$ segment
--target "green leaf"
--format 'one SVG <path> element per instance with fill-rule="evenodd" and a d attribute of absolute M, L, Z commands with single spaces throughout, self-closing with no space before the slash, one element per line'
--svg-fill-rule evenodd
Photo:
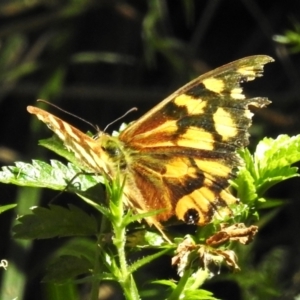
<path fill-rule="evenodd" d="M 126 215 L 124 216 L 123 221 L 124 226 L 128 226 L 129 224 L 134 222 L 136 221 L 140 221 L 143 219 L 154 216 L 166 210 L 167 209 L 161 209 L 157 210 L 152 210 L 148 212 L 144 213 L 133 213 L 132 211 L 128 211 Z"/>
<path fill-rule="evenodd" d="M 165 241 L 162 236 L 161 234 L 154 232 L 146 231 L 144 235 L 144 238 L 147 243 L 147 245 L 156 247 L 161 246 L 164 244 L 165 246 Z"/>
<path fill-rule="evenodd" d="M 238 177 L 234 181 L 234 187 L 236 187 L 237 191 L 237 198 L 242 200 L 242 202 L 246 204 L 250 204 L 251 203 L 257 199 L 257 195 L 256 191 L 255 180 L 252 175 L 248 168 L 243 168 L 241 169 L 240 169 Z"/>
<path fill-rule="evenodd" d="M 289 46 L 290 47 L 289 49 L 291 53 L 299 53 L 300 51 L 300 24 L 296 22 L 294 22 L 294 29 L 292 30 L 286 30 L 284 34 L 285 35 L 274 35 L 272 39 L 278 43 L 281 43 Z"/>
<path fill-rule="evenodd" d="M 97 223 L 94 217 L 91 216 L 75 206 L 69 204 L 69 209 L 54 205 L 50 205 L 48 210 L 48 208 L 37 207 L 33 209 L 33 214 L 21 216 L 18 220 L 20 223 L 13 228 L 16 238 L 29 239 L 42 239 L 55 237 L 78 236 L 89 236 L 97 234 Z"/>
<path fill-rule="evenodd" d="M 59 300 L 72 299 L 79 299 L 80 297 L 80 293 L 78 289 L 78 286 L 73 282 L 69 282 L 65 284 L 58 284 L 54 282 L 48 282 L 43 284 L 43 291 L 44 295 L 47 295 L 47 299 Z"/>
<path fill-rule="evenodd" d="M 129 231 L 131 230 L 127 228 L 126 245 L 128 248 L 137 249 L 149 247 L 155 247 L 153 248 L 164 247 L 170 247 L 170 244 L 166 244 L 166 242 L 163 238 L 162 235 L 156 232 L 147 231 L 142 229 L 142 228 L 139 230 L 135 230 L 132 232 Z"/>
<path fill-rule="evenodd" d="M 39 69 L 39 65 L 35 62 L 25 62 L 18 65 L 16 66 L 9 71 L 5 73 L 7 77 L 4 79 L 8 82 L 12 82 L 17 80 L 25 76 L 34 72 Z"/>
<path fill-rule="evenodd" d="M 93 207 L 101 213 L 103 214 L 109 219 L 111 214 L 110 210 L 106 207 L 102 205 L 97 203 L 98 202 L 93 201 L 86 197 L 80 194 L 78 194 L 79 197 L 85 201 L 85 202 Z"/>
<path fill-rule="evenodd" d="M 145 265 L 150 263 L 154 260 L 169 252 L 174 249 L 171 249 L 167 248 L 169 249 L 164 249 L 159 252 L 156 253 L 152 255 L 148 255 L 138 260 L 129 266 L 128 271 L 129 273 L 133 273 L 134 272 L 138 269 Z"/>
<path fill-rule="evenodd" d="M 17 206 L 17 204 L 10 204 L 6 205 L 0 206 L 0 214 L 4 212 Z"/>
<path fill-rule="evenodd" d="M 186 269 L 178 284 L 174 288 L 174 285 L 170 285 L 173 290 L 169 298 L 166 299 L 171 300 L 179 299 L 192 300 L 197 299 L 206 300 L 217 300 L 211 292 L 199 288 L 208 278 L 208 274 L 207 270 L 199 269 L 197 272 L 193 273 L 191 269 Z M 161 284 L 167 285 L 166 281 Z M 160 283 L 159 281 L 155 283 Z"/>
<path fill-rule="evenodd" d="M 253 156 L 252 157 L 247 149 L 241 150 L 239 153 L 245 163 L 244 167 L 240 169 L 238 176 L 233 182 L 233 187 L 237 188 L 238 197 L 246 204 L 253 208 L 253 206 L 266 207 L 276 206 L 280 203 L 278 202 L 271 204 L 266 204 L 266 201 L 263 197 L 267 190 L 276 184 L 290 178 L 299 177 L 298 168 L 291 165 L 299 161 L 300 161 L 300 135 L 292 137 L 285 135 L 280 135 L 275 139 L 269 138 L 265 138 L 261 141 L 259 143 Z"/>
<path fill-rule="evenodd" d="M 281 135 L 276 138 L 278 139 L 265 138 L 257 146 L 254 156 L 254 162 L 256 166 L 257 174 L 258 195 L 262 196 L 265 191 L 277 183 L 287 179 L 299 176 L 297 167 L 290 166 L 300 160 L 300 135 L 292 137 L 285 135 Z"/>
<path fill-rule="evenodd" d="M 51 282 L 62 283 L 71 282 L 73 278 L 79 275 L 91 273 L 93 266 L 90 261 L 83 257 L 71 256 L 62 256 L 57 259 L 52 263 L 51 263 L 47 269 L 47 273 L 43 279 L 43 282 L 49 281 Z"/>
<path fill-rule="evenodd" d="M 96 241 L 89 238 L 82 237 L 80 238 L 77 237 L 70 239 L 65 243 L 57 250 L 52 258 L 50 263 L 48 263 L 50 274 L 45 277 L 44 281 L 64 282 L 73 277 L 82 274 L 90 272 L 93 267 L 96 253 L 99 247 L 95 242 Z M 91 277 L 85 277 L 75 281 L 77 281 L 77 283 L 82 282 L 91 282 Z M 100 274 L 104 276 L 102 271 Z M 70 262 L 71 266 L 68 265 Z M 61 264 L 63 268 L 60 267 Z"/>
<path fill-rule="evenodd" d="M 102 180 L 101 176 L 83 174 L 79 168 L 70 163 L 67 166 L 56 160 L 51 160 L 50 164 L 33 159 L 32 164 L 21 162 L 16 162 L 14 166 L 4 166 L 0 172 L 0 182 L 5 183 L 9 183 L 21 186 L 36 187 L 40 187 L 58 190 L 66 190 L 73 192 L 78 192 L 85 191 L 101 182 Z"/>
<path fill-rule="evenodd" d="M 189 290 L 185 292 L 185 294 L 184 299 L 187 300 L 219 300 L 212 295 L 214 294 L 209 291 L 203 290 L 204 289 L 201 289 L 197 290 Z"/>
<path fill-rule="evenodd" d="M 81 52 L 74 54 L 70 60 L 74 63 L 85 63 L 83 64 L 92 63 L 96 63 L 101 62 L 115 64 L 123 64 L 132 65 L 137 62 L 136 61 L 134 57 L 135 56 L 131 56 L 112 52 Z"/>
<path fill-rule="evenodd" d="M 57 258 L 64 255 L 75 256 L 79 257 L 83 256 L 87 259 L 92 263 L 94 263 L 96 252 L 98 249 L 99 245 L 96 244 L 94 239 L 92 239 L 89 237 L 76 237 L 68 239 L 67 240 L 55 253 L 53 257 Z"/>
<path fill-rule="evenodd" d="M 175 282 L 168 280 L 155 280 L 150 283 L 155 284 L 157 284 L 169 286 L 170 288 L 175 289 L 177 285 L 176 284 Z"/>

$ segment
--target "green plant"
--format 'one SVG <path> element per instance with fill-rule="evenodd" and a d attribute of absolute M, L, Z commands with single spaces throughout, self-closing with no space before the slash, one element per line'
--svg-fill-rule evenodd
<path fill-rule="evenodd" d="M 164 299 L 216 299 L 211 292 L 201 289 L 202 284 L 217 273 L 212 266 L 219 266 L 223 261 L 236 271 L 239 267 L 234 255 L 240 256 L 236 244 L 242 237 L 228 239 L 215 245 L 207 242 L 212 235 L 216 241 L 217 234 L 222 231 L 218 222 L 197 230 L 193 236 L 185 237 L 178 233 L 174 238 L 174 244 L 167 243 L 159 234 L 141 226 L 138 221 L 157 212 L 136 215 L 129 211 L 125 211 L 121 199 L 123 182 L 116 178 L 113 182 L 98 174 L 84 174 L 78 166 L 79 163 L 71 153 L 66 150 L 56 137 L 39 142 L 44 146 L 53 150 L 73 162 L 66 165 L 53 159 L 50 164 L 34 159 L 31 164 L 18 161 L 15 166 L 3 167 L 0 176 L 0 182 L 32 187 L 42 187 L 62 191 L 67 191 L 77 194 L 81 199 L 94 208 L 95 213 L 90 215 L 74 205 L 63 207 L 51 204 L 47 208 L 39 207 L 32 208 L 32 214 L 20 216 L 19 223 L 14 228 L 15 238 L 26 239 L 47 239 L 57 237 L 72 237 L 52 258 L 43 281 L 48 283 L 58 293 L 62 293 L 62 287 L 57 284 L 64 286 L 64 296 L 68 295 L 68 299 L 76 299 L 76 291 L 68 286 L 87 282 L 91 283 L 91 299 L 97 299 L 99 283 L 104 280 L 114 281 L 120 284 L 126 299 L 146 299 L 146 290 L 136 284 L 135 275 L 136 271 L 163 255 L 173 256 L 173 262 L 177 267 L 180 274 L 179 281 L 167 280 L 152 280 L 152 284 L 164 285 Z M 225 220 L 230 224 L 244 224 L 250 228 L 257 220 L 261 209 L 279 206 L 283 202 L 279 199 L 269 199 L 265 194 L 272 186 L 284 180 L 299 176 L 297 168 L 291 165 L 300 160 L 300 136 L 290 137 L 282 135 L 275 139 L 265 138 L 258 145 L 253 156 L 246 148 L 239 152 L 245 164 L 232 184 L 241 200 L 240 204 L 233 208 L 233 218 Z M 147 255 L 131 263 L 128 260 L 128 254 L 142 249 L 156 250 L 151 255 Z M 261 292 L 265 299 L 277 292 L 275 283 L 271 281 L 269 289 L 265 287 Z M 155 296 L 155 289 L 153 288 L 151 297 Z M 105 184 L 105 194 L 101 187 Z M 249 235 L 248 243 L 253 236 Z M 132 231 L 133 227 L 139 231 Z M 186 246 L 184 252 L 182 246 Z"/>
<path fill-rule="evenodd" d="M 284 45 L 286 45 L 288 46 L 291 53 L 298 53 L 300 50 L 300 25 L 298 22 L 294 22 L 294 29 L 292 30 L 286 30 L 283 35 L 275 35 L 273 36 L 273 40 Z"/>

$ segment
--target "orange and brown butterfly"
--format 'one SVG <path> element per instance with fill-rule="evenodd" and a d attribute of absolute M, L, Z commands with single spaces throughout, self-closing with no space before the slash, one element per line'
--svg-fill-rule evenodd
<path fill-rule="evenodd" d="M 159 214 L 146 218 L 147 222 L 162 231 L 162 223 L 173 216 L 190 224 L 204 225 L 216 218 L 220 219 L 231 214 L 229 206 L 236 202 L 236 198 L 228 191 L 229 180 L 235 177 L 235 171 L 241 163 L 235 151 L 248 144 L 248 129 L 251 123 L 252 114 L 247 106 L 264 107 L 271 102 L 266 98 L 246 98 L 239 83 L 252 80 L 262 75 L 264 64 L 274 61 L 270 56 L 258 55 L 244 58 L 218 68 L 198 77 L 173 93 L 135 122 L 131 124 L 116 138 L 100 131 L 94 139 L 51 114 L 37 107 L 28 106 L 27 110 L 48 125 L 63 142 L 67 149 L 73 152 L 82 163 L 84 169 L 98 174 L 103 172 L 113 179 L 120 173 L 121 180 L 126 177 L 123 193 L 123 199 L 126 206 L 139 213 L 164 209 Z"/>

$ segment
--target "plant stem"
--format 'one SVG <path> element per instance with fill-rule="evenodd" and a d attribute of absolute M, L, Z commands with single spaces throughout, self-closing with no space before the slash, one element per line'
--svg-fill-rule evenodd
<path fill-rule="evenodd" d="M 99 260 L 100 255 L 100 251 L 102 251 L 103 247 L 101 247 L 101 239 L 102 235 L 101 232 L 100 232 L 97 237 L 95 254 L 94 267 L 94 274 L 99 274 L 100 272 L 100 258 Z M 90 299 L 93 300 L 98 300 L 99 288 L 99 284 L 100 282 L 94 278 L 94 279 L 92 282 L 91 292 L 91 296 Z"/>
<path fill-rule="evenodd" d="M 101 266 L 104 270 L 105 267 L 103 261 L 101 260 L 101 256 L 103 259 L 104 255 L 101 255 L 101 251 L 105 251 L 105 243 L 103 240 L 103 233 L 105 233 L 108 227 L 108 219 L 103 215 L 102 214 L 101 221 L 101 222 L 98 235 L 97 234 L 96 247 L 95 253 L 94 268 L 94 274 L 100 274 L 101 272 Z M 100 281 L 95 278 L 93 279 L 91 290 L 91 300 L 98 300 L 99 291 L 99 287 Z"/>
<path fill-rule="evenodd" d="M 118 279 L 127 300 L 138 300 L 140 299 L 138 291 L 132 274 L 129 270 L 127 263 L 125 250 L 126 238 L 126 228 L 127 224 L 124 220 L 124 213 L 123 200 L 122 195 L 125 182 L 125 177 L 122 181 L 118 175 L 117 178 L 112 182 L 112 186 L 107 185 L 107 189 L 109 197 L 109 200 L 111 215 L 110 219 L 112 224 L 114 234 L 113 243 L 116 248 L 117 252 L 118 264 L 118 269 L 112 271 L 116 279 Z"/>
<path fill-rule="evenodd" d="M 140 299 L 138 291 L 133 277 L 131 273 L 129 271 L 128 273 L 128 268 L 125 251 L 126 235 L 126 227 L 125 229 L 123 225 L 119 226 L 115 226 L 114 230 L 115 232 L 115 237 L 113 242 L 116 247 L 118 254 L 120 268 L 119 273 L 120 271 L 120 282 L 119 282 L 123 289 L 125 296 L 127 300 L 138 300 Z"/>
<path fill-rule="evenodd" d="M 190 269 L 186 269 L 184 273 L 177 285 L 176 289 L 174 289 L 172 293 L 169 297 L 168 300 L 178 300 L 183 293 L 185 289 L 187 283 L 189 279 L 192 274 L 192 270 Z"/>

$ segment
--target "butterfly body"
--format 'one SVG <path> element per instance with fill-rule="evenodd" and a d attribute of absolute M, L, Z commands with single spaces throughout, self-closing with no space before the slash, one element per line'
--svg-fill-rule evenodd
<path fill-rule="evenodd" d="M 124 201 L 127 206 L 140 213 L 162 209 L 162 213 L 146 219 L 150 225 L 154 225 L 161 230 L 161 223 L 173 216 L 190 224 L 204 225 L 215 219 L 230 215 L 230 205 L 236 202 L 236 198 L 228 191 L 229 179 L 234 178 L 237 167 L 241 164 L 235 150 L 248 145 L 248 129 L 251 123 L 251 113 L 247 106 L 263 107 L 270 103 L 266 98 L 246 98 L 240 86 L 240 82 L 252 80 L 261 76 L 264 64 L 273 61 L 269 56 L 260 55 L 244 58 L 221 67 L 198 77 L 168 97 L 135 122 L 129 125 L 117 138 L 101 132 L 93 139 L 67 123 L 43 110 L 29 105 L 28 111 L 47 124 L 59 137 L 68 149 L 73 152 L 82 162 L 83 168 L 96 173 L 106 173 L 112 180 L 120 172 L 121 180 L 125 178 Z"/>

